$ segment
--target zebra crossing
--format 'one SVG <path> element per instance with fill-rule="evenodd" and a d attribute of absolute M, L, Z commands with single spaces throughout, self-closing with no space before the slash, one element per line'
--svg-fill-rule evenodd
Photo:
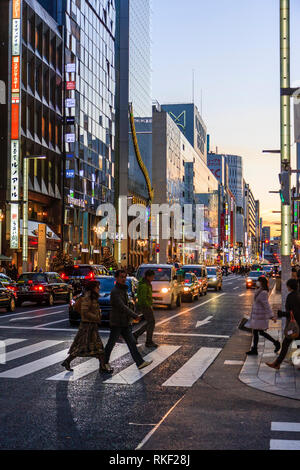
<path fill-rule="evenodd" d="M 300 440 L 282 439 L 270 439 L 270 450 L 300 450 Z M 278 422 L 271 422 L 271 432 L 294 433 L 300 433 L 300 423 Z M 288 434 L 284 434 L 284 437 L 289 435 Z"/>
<path fill-rule="evenodd" d="M 63 348 L 65 341 L 61 340 L 49 340 L 41 341 L 28 345 L 24 343 L 30 340 L 19 338 L 8 338 L 0 341 L 6 346 L 5 359 L 0 365 L 0 379 L 20 379 L 42 371 L 51 371 L 51 367 L 57 367 L 66 357 L 68 353 L 68 347 L 55 352 L 58 347 Z M 165 364 L 184 346 L 164 344 L 145 356 L 145 360 L 153 361 L 149 367 L 139 370 L 131 358 L 127 345 L 118 343 L 113 350 L 110 361 L 118 370 L 113 376 L 103 380 L 103 384 L 134 385 L 157 369 L 160 365 Z M 191 387 L 206 371 L 218 356 L 222 349 L 211 347 L 201 347 L 186 360 L 185 353 L 177 371 L 172 374 L 168 379 L 162 378 L 158 384 L 164 387 Z M 82 363 L 73 366 L 73 372 L 63 371 L 49 376 L 44 380 L 51 381 L 75 382 L 88 377 L 92 374 L 98 372 L 99 366 L 98 360 L 93 358 L 86 358 Z M 20 360 L 23 363 L 11 367 L 10 362 Z M 119 370 L 117 360 L 125 364 L 123 369 Z M 40 358 L 34 358 L 37 353 Z"/>

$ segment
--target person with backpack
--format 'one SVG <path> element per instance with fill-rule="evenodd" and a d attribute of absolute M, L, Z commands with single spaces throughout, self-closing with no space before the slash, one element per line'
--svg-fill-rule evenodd
<path fill-rule="evenodd" d="M 290 322 L 292 313 L 297 324 L 300 326 L 300 295 L 298 291 L 298 281 L 295 279 L 291 279 L 287 281 L 287 286 L 289 293 L 286 300 L 285 311 L 286 312 L 278 311 L 278 317 L 280 318 L 284 317 L 287 318 L 287 324 Z M 300 334 L 297 338 L 290 339 L 292 338 L 285 337 L 283 341 L 281 350 L 279 355 L 276 360 L 272 363 L 266 363 L 267 366 L 274 369 L 279 370 L 282 363 L 286 356 L 288 352 L 289 348 L 293 341 L 300 339 Z"/>
<path fill-rule="evenodd" d="M 271 337 L 266 331 L 268 328 L 270 319 L 276 320 L 275 316 L 272 311 L 271 307 L 268 300 L 269 286 L 267 278 L 262 276 L 258 279 L 257 286 L 258 290 L 256 291 L 253 305 L 250 320 L 246 326 L 253 330 L 253 345 L 251 349 L 247 354 L 249 356 L 254 355 L 258 355 L 258 347 L 259 335 L 264 337 L 273 343 L 275 347 L 275 353 L 280 350 L 280 342 Z"/>
<path fill-rule="evenodd" d="M 153 310 L 152 305 L 153 305 L 152 292 L 152 283 L 154 279 L 155 275 L 154 271 L 149 269 L 145 272 L 145 276 L 139 281 L 137 292 L 138 306 L 137 306 L 139 313 L 143 315 L 146 321 L 140 328 L 135 331 L 134 336 L 138 343 L 138 337 L 142 335 L 145 331 L 147 332 L 146 343 L 146 348 L 153 348 L 155 349 L 159 346 L 153 342 L 153 336 L 155 325 L 155 319 Z"/>
<path fill-rule="evenodd" d="M 113 369 L 106 363 L 103 344 L 99 335 L 98 328 L 101 321 L 101 312 L 99 306 L 99 299 L 100 283 L 97 281 L 91 281 L 86 285 L 85 294 L 77 300 L 74 306 L 76 311 L 80 311 L 81 317 L 81 321 L 78 332 L 69 350 L 69 355 L 62 365 L 68 371 L 73 371 L 70 366 L 72 361 L 77 357 L 96 357 L 99 361 L 99 372 L 104 373 L 112 373 Z"/>

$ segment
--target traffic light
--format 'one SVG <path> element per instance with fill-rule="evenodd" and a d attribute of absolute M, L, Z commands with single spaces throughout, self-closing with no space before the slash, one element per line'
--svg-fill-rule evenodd
<path fill-rule="evenodd" d="M 289 171 L 283 171 L 279 176 L 281 187 L 280 193 L 281 201 L 283 205 L 290 205 L 291 198 L 290 195 L 290 175 Z"/>

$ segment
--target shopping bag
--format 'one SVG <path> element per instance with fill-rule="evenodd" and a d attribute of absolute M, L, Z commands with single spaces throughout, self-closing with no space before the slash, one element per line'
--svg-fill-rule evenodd
<path fill-rule="evenodd" d="M 287 325 L 286 326 L 284 333 L 286 338 L 292 340 L 298 338 L 300 333 L 299 325 L 297 323 L 294 316 L 293 312 L 291 310 L 290 315 L 290 319 Z"/>
<path fill-rule="evenodd" d="M 247 326 L 249 323 L 249 319 L 250 321 L 249 317 L 243 317 L 238 327 L 241 331 L 252 332 L 252 329 Z"/>

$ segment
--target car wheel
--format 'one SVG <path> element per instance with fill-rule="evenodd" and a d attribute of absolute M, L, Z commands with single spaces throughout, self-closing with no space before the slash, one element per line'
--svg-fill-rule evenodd
<path fill-rule="evenodd" d="M 181 307 L 181 297 L 182 296 L 178 295 L 176 302 L 177 307 Z"/>
<path fill-rule="evenodd" d="M 47 305 L 49 306 L 53 306 L 54 302 L 54 298 L 52 293 L 50 293 L 47 301 Z"/>
<path fill-rule="evenodd" d="M 10 301 L 9 305 L 7 309 L 7 311 L 12 312 L 14 312 L 16 307 L 16 303 L 14 298 L 11 298 Z"/>
<path fill-rule="evenodd" d="M 205 291 L 205 297 L 207 294 L 207 288 Z"/>

